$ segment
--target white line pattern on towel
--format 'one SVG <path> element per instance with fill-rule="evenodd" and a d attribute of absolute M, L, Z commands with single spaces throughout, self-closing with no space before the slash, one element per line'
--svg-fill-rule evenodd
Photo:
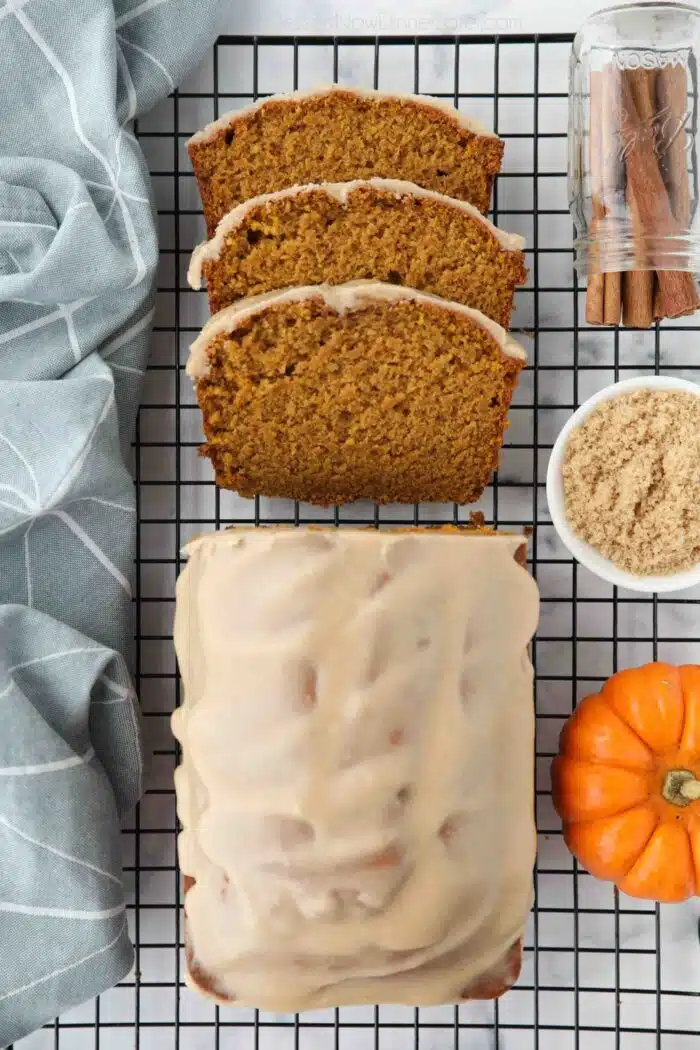
<path fill-rule="evenodd" d="M 75 89 L 69 74 L 27 15 L 22 11 L 15 11 L 16 17 L 36 45 L 42 52 L 61 80 L 65 88 L 76 134 L 78 138 L 104 168 L 115 189 L 118 198 L 126 232 L 132 253 L 136 271 L 131 287 L 139 284 L 146 274 L 146 266 L 135 231 L 131 215 L 119 189 L 115 174 L 106 158 L 101 152 L 85 135 L 79 117 Z"/>
<path fill-rule="evenodd" d="M 115 20 L 116 29 L 118 29 L 153 9 L 166 3 L 170 0 L 143 0 L 143 2 L 121 16 Z"/>
<path fill-rule="evenodd" d="M 118 933 L 110 942 L 97 950 L 66 966 L 58 968 L 22 986 L 0 995 L 0 1003 L 22 993 L 31 990 L 39 985 L 64 974 L 108 951 L 120 940 L 126 930 L 126 918 Z"/>
<path fill-rule="evenodd" d="M 60 850 L 30 835 L 13 824 L 0 814 L 0 824 L 22 839 L 60 858 L 95 872 L 120 886 L 122 885 L 122 880 L 118 878 L 108 871 L 83 859 Z"/>
<path fill-rule="evenodd" d="M 175 85 L 172 78 L 163 64 L 150 52 L 124 37 L 123 35 L 117 33 L 117 38 L 121 43 L 130 47 L 134 50 L 150 60 L 161 72 L 165 77 L 171 92 L 175 90 Z"/>
<path fill-rule="evenodd" d="M 88 910 L 77 910 L 17 904 L 13 902 L 0 901 L 0 912 L 73 920 L 92 921 L 102 921 L 116 917 L 126 911 L 123 903 L 112 908 L 92 911 Z"/>
<path fill-rule="evenodd" d="M 94 748 L 90 747 L 83 754 L 56 761 L 28 765 L 0 767 L 0 777 L 17 777 L 43 775 L 55 772 L 61 772 L 74 767 L 88 764 L 95 756 Z"/>

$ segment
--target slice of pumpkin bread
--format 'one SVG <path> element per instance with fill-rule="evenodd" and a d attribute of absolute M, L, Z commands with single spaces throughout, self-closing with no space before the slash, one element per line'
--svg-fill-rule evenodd
<path fill-rule="evenodd" d="M 510 327 L 514 289 L 527 279 L 522 237 L 500 231 L 470 204 L 399 180 L 376 179 L 288 188 L 244 202 L 222 219 L 213 238 L 195 250 L 188 276 L 191 287 L 198 288 L 204 275 L 213 313 L 243 297 L 285 287 L 325 283 L 339 284 L 358 279 L 372 279 L 405 285 L 474 307 L 506 328 Z"/>
<path fill-rule="evenodd" d="M 361 499 L 410 503 L 428 501 L 467 503 L 477 500 L 497 466 L 510 400 L 527 355 L 502 328 L 476 310 L 413 290 L 384 283 L 353 282 L 345 285 L 297 288 L 246 299 L 214 316 L 192 346 L 187 371 L 195 378 L 206 438 L 203 450 L 214 466 L 217 484 L 246 496 L 287 497 L 324 505 Z"/>
<path fill-rule="evenodd" d="M 306 92 L 274 96 L 227 114 L 194 135 L 187 144 L 202 199 L 209 237 L 213 236 L 217 223 L 236 205 L 253 197 L 295 185 L 342 181 L 375 176 L 401 178 L 474 204 L 483 214 L 488 210 L 493 182 L 502 162 L 503 142 L 495 134 L 442 101 L 425 96 L 401 95 L 333 86 Z"/>

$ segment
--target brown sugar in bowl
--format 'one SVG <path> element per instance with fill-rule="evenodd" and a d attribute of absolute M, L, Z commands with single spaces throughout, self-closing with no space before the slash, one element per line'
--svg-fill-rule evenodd
<path fill-rule="evenodd" d="M 592 545 L 577 535 L 567 517 L 563 472 L 563 465 L 571 432 L 582 426 L 594 410 L 602 403 L 621 396 L 644 390 L 654 391 L 683 392 L 700 398 L 700 386 L 675 377 L 651 375 L 625 380 L 602 389 L 581 405 L 568 421 L 557 438 L 550 457 L 546 484 L 547 498 L 551 519 L 559 538 L 574 558 L 596 575 L 614 585 L 642 593 L 658 593 L 682 590 L 700 584 L 700 561 L 691 568 L 677 573 L 662 575 L 641 575 L 621 569 Z"/>

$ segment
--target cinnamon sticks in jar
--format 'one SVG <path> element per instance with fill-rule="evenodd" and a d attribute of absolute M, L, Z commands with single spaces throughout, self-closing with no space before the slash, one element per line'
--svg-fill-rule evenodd
<path fill-rule="evenodd" d="M 590 272 L 586 300 L 586 321 L 598 325 L 618 325 L 645 328 L 663 317 L 677 317 L 692 313 L 700 306 L 694 275 L 681 267 L 688 264 L 683 257 L 684 237 L 688 234 L 691 206 L 686 144 L 688 72 L 684 66 L 620 69 L 612 62 L 590 73 L 589 132 L 589 164 L 592 211 L 590 234 L 592 247 Z M 677 257 L 679 270 L 668 268 Z M 618 271 L 609 260 L 617 258 Z"/>
<path fill-rule="evenodd" d="M 618 110 L 613 93 L 615 85 L 611 66 L 606 66 L 603 70 L 590 72 L 590 109 L 589 142 L 592 209 L 591 238 L 599 233 L 605 219 L 607 227 L 615 228 L 615 204 L 614 197 L 620 184 L 620 166 L 617 151 L 610 149 L 610 142 L 616 131 L 612 123 Z M 615 325 L 619 323 L 621 296 L 621 276 L 619 272 L 590 274 L 586 302 L 586 319 L 588 323 L 595 324 Z"/>

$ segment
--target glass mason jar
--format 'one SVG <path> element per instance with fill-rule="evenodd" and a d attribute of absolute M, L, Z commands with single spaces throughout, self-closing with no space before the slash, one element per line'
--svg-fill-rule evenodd
<path fill-rule="evenodd" d="M 700 271 L 700 221 L 698 215 L 698 60 L 700 56 L 700 9 L 682 3 L 658 2 L 615 6 L 596 13 L 582 26 L 575 39 L 571 56 L 569 106 L 569 202 L 576 229 L 575 265 L 583 276 L 631 271 L 680 271 L 688 274 Z"/>

